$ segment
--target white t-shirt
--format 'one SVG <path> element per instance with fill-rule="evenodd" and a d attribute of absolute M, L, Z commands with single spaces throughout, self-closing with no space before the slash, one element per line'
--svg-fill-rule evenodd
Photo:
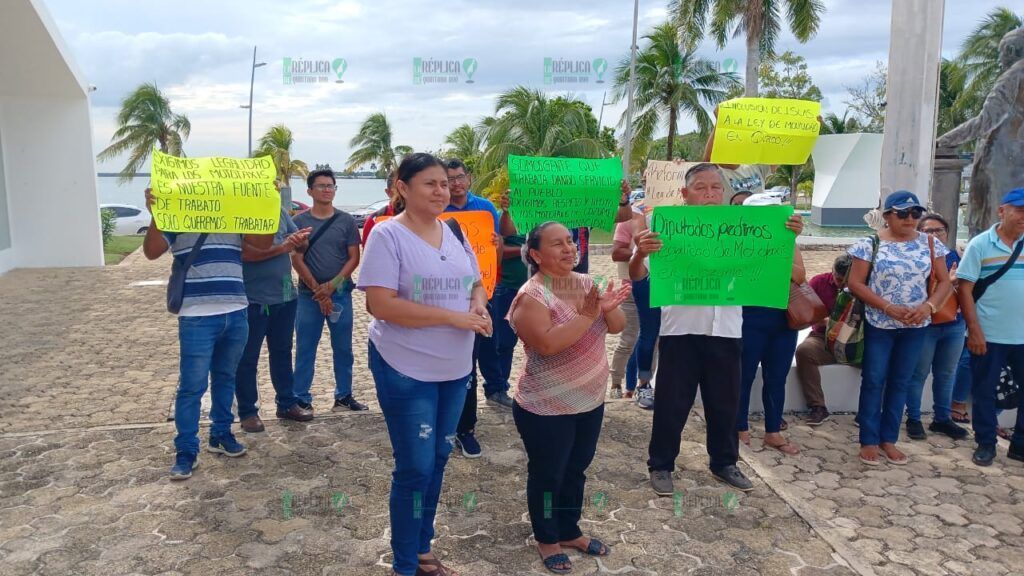
<path fill-rule="evenodd" d="M 738 306 L 666 306 L 661 308 L 661 325 L 659 335 L 664 336 L 699 335 L 730 338 L 742 338 L 742 307 Z M 645 266 L 649 269 L 649 256 L 645 261 Z"/>

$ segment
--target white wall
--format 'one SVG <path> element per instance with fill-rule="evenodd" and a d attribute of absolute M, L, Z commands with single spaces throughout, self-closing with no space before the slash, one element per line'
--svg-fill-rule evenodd
<path fill-rule="evenodd" d="M 812 199 L 812 220 L 818 225 L 863 225 L 862 215 L 878 205 L 880 186 L 880 171 L 883 139 L 881 134 L 852 134 L 824 135 L 819 137 L 812 152 L 816 174 Z"/>
<path fill-rule="evenodd" d="M 88 100 L 84 98 L 36 98 L 7 98 L 0 112 L 0 131 L 4 138 L 3 148 L 8 206 L 10 214 L 13 257 L 6 267 L 102 266 L 103 252 Z"/>
<path fill-rule="evenodd" d="M 0 135 L 3 139 L 0 151 L 6 194 L 6 209 L 10 225 L 11 248 L 0 251 L 0 274 L 14 267 L 96 266 L 104 264 L 87 84 L 71 59 L 70 54 L 41 0 L 4 0 L 0 22 Z"/>

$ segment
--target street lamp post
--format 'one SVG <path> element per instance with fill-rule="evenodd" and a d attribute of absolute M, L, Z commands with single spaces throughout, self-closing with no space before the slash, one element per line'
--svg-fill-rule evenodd
<path fill-rule="evenodd" d="M 634 99 L 635 76 L 636 62 L 638 10 L 639 0 L 635 0 L 634 4 L 632 38 L 630 64 L 626 129 L 624 146 L 623 163 L 623 171 L 627 178 L 630 172 L 633 131 Z"/>
<path fill-rule="evenodd" d="M 254 46 L 252 67 L 251 72 L 249 103 L 248 105 L 240 105 L 240 108 L 248 109 L 249 113 L 248 122 L 248 157 L 252 157 L 252 115 L 254 79 L 255 69 L 266 65 L 265 62 L 256 63 L 256 46 Z"/>

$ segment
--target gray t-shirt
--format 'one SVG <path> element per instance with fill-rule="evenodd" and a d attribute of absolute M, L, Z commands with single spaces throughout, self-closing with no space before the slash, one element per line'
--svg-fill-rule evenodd
<path fill-rule="evenodd" d="M 243 273 L 247 297 L 251 304 L 260 304 L 273 305 L 291 301 L 296 298 L 289 253 L 284 253 L 264 261 L 254 262 L 243 262 Z M 282 209 L 279 222 L 279 227 L 273 242 L 274 246 L 282 245 L 286 237 L 298 230 L 290 216 Z"/>
<path fill-rule="evenodd" d="M 350 246 L 359 246 L 361 241 L 358 229 L 352 216 L 345 212 L 335 209 L 338 216 L 330 226 L 307 252 L 304 260 L 312 275 L 318 283 L 330 281 L 337 276 L 349 259 L 348 251 Z M 310 240 L 330 218 L 321 219 L 313 216 L 310 210 L 294 217 L 294 223 L 299 229 L 311 227 Z M 311 292 L 301 281 L 298 289 L 303 292 Z"/>

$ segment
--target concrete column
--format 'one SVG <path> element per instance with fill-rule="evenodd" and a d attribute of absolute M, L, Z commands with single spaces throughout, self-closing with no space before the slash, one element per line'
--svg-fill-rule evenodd
<path fill-rule="evenodd" d="M 950 224 L 947 241 L 947 245 L 951 250 L 956 248 L 960 196 L 963 170 L 968 163 L 957 155 L 955 148 L 940 148 L 935 151 L 931 193 L 931 198 L 929 204 L 932 210 L 940 214 L 948 220 Z"/>
<path fill-rule="evenodd" d="M 881 171 L 881 203 L 893 191 L 905 189 L 917 194 L 922 203 L 927 203 L 930 186 L 937 114 L 938 86 L 944 6 L 943 0 L 900 0 L 892 2 L 890 53 L 889 52 L 885 121 Z"/>

